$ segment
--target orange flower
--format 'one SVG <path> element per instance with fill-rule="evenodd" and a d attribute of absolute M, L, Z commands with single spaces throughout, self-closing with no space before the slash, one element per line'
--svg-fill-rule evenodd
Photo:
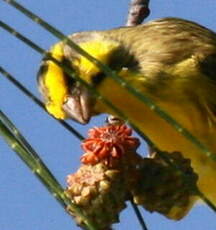
<path fill-rule="evenodd" d="M 113 158 L 119 158 L 128 151 L 135 151 L 140 143 L 138 138 L 132 137 L 132 129 L 126 126 L 127 125 L 109 125 L 101 127 L 96 127 L 89 130 L 88 134 L 88 138 L 84 140 L 81 146 L 85 152 L 81 158 L 81 162 L 85 164 L 95 164 L 103 160 L 109 162 Z"/>

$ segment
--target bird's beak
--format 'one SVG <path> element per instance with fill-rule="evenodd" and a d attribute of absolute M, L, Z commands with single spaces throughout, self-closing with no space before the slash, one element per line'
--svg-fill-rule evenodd
<path fill-rule="evenodd" d="M 73 89 L 70 95 L 68 95 L 64 104 L 63 105 L 63 109 L 69 118 L 70 118 L 82 124 L 84 124 L 88 123 L 90 119 L 92 114 L 91 111 L 92 106 L 94 102 L 94 100 L 92 96 L 90 94 L 87 88 L 79 84 L 73 88 Z"/>

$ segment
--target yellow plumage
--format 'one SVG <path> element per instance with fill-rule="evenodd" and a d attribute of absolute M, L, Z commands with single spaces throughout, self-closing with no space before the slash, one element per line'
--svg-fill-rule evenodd
<path fill-rule="evenodd" d="M 118 47 L 118 43 L 117 43 L 113 41 L 109 41 L 101 45 L 101 41 L 95 41 L 93 44 L 90 40 L 90 42 L 85 42 L 81 44 L 80 43 L 80 47 L 88 52 L 88 53 L 92 54 L 93 57 L 99 60 L 103 63 L 107 63 L 109 56 L 107 55 Z M 93 74 L 96 74 L 100 72 L 100 69 L 93 63 L 87 59 L 83 56 L 78 60 L 73 63 L 73 64 L 75 68 L 79 69 L 79 73 L 80 75 L 85 74 L 85 79 L 87 82 L 91 82 L 91 78 Z"/>
<path fill-rule="evenodd" d="M 54 114 L 57 119 L 63 119 L 67 118 L 65 113 L 61 108 L 62 105 L 68 92 L 67 84 L 66 80 L 63 75 L 63 70 L 56 64 L 51 61 L 48 61 L 48 69 L 46 74 L 46 78 L 44 78 L 44 83 L 45 87 L 50 90 L 49 91 L 47 97 L 49 97 L 49 103 L 46 104 L 46 108 L 49 113 Z M 63 53 L 61 44 L 59 44 L 52 47 L 51 51 L 52 55 L 56 60 L 61 61 L 63 60 Z"/>
<path fill-rule="evenodd" d="M 135 27 L 123 28 L 107 31 L 98 31 L 78 33 L 71 36 L 71 39 L 78 43 L 83 49 L 104 63 L 108 65 L 116 71 L 118 75 L 128 81 L 130 85 L 147 95 L 159 106 L 168 113 L 187 129 L 204 144 L 208 147 L 211 152 L 216 153 L 216 41 L 216 37 L 215 33 L 192 22 L 174 18 L 166 18 Z M 63 50 L 63 54 L 66 59 L 70 60 L 71 66 L 77 73 L 82 78 L 97 88 L 101 95 L 107 98 L 127 116 L 137 126 L 152 140 L 160 150 L 169 152 L 178 151 L 182 153 L 185 157 L 192 159 L 192 167 L 199 176 L 198 185 L 199 189 L 216 205 L 216 162 L 207 157 L 195 146 L 152 110 L 108 76 L 101 75 L 101 71 L 93 64 L 83 57 L 79 55 L 73 50 L 65 44 Z M 101 113 L 115 114 L 110 108 L 99 100 L 95 100 L 91 105 L 89 114 L 94 115 Z M 69 113 L 69 106 L 65 107 L 63 101 L 53 97 L 52 101 L 58 101 L 55 106 L 60 106 L 59 110 Z M 65 87 L 63 83 L 52 84 L 50 80 L 49 90 L 53 89 L 53 92 L 57 92 L 57 85 L 61 84 Z M 55 116 L 61 118 L 53 109 L 48 111 Z M 67 90 L 61 92 L 67 96 L 69 85 L 66 86 Z M 62 73 L 55 73 L 57 78 Z"/>

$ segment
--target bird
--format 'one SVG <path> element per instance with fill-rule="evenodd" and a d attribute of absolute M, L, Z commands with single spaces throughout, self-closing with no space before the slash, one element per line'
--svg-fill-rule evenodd
<path fill-rule="evenodd" d="M 140 25 L 128 27 L 121 27 L 109 30 L 99 31 L 87 31 L 75 33 L 68 37 L 85 51 L 109 67 L 122 79 L 126 80 L 129 85 L 150 98 L 158 106 L 170 115 L 208 148 L 212 153 L 216 155 L 216 33 L 207 28 L 189 20 L 168 17 L 151 21 Z M 162 151 L 171 152 L 178 151 L 186 158 L 190 158 L 193 169 L 198 176 L 197 187 L 216 206 L 216 161 L 208 157 L 196 146 L 178 132 L 168 123 L 145 104 L 101 70 L 99 67 L 77 52 L 64 41 L 62 40 L 51 47 L 50 52 L 55 59 L 68 66 L 83 80 L 111 102 L 115 106 L 135 125 Z M 92 94 L 89 88 L 72 78 L 59 66 L 48 58 L 44 56 L 38 75 L 38 87 L 44 98 L 47 111 L 57 119 L 72 119 L 82 124 L 88 123 L 92 117 L 104 113 L 119 117 L 114 110 L 97 97 Z M 195 203 L 198 198 L 194 198 L 191 204 Z"/>

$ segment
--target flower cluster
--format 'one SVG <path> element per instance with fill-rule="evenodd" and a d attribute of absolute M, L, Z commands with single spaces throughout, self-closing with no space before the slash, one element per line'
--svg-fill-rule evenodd
<path fill-rule="evenodd" d="M 97 127 L 89 130 L 88 138 L 84 140 L 81 146 L 85 152 L 81 158 L 81 162 L 85 164 L 95 164 L 102 161 L 109 163 L 111 158 L 121 158 L 123 154 L 129 151 L 135 151 L 140 144 L 139 139 L 132 136 L 132 130 L 125 125 L 108 125 L 103 127 Z"/>
<path fill-rule="evenodd" d="M 124 124 L 111 124 L 101 127 L 96 127 L 89 130 L 88 137 L 82 142 L 81 146 L 85 153 L 81 157 L 82 164 L 76 173 L 70 174 L 67 178 L 67 185 L 66 193 L 73 203 L 77 205 L 88 219 L 96 225 L 98 230 L 110 230 L 112 224 L 119 221 L 119 214 L 126 206 L 126 201 L 132 199 L 135 204 L 140 205 L 150 212 L 157 212 L 171 219 L 177 220 L 182 218 L 187 214 L 196 198 L 191 188 L 196 186 L 197 176 L 193 171 L 190 160 L 184 158 L 180 153 L 176 152 L 170 153 L 164 152 L 176 166 L 189 176 L 190 186 L 185 181 L 181 174 L 163 160 L 158 153 L 153 154 L 150 158 L 142 158 L 136 151 L 140 144 L 139 139 L 132 136 L 132 130 Z M 68 207 L 69 212 L 75 219 L 78 225 L 85 229 L 85 220 Z"/>

